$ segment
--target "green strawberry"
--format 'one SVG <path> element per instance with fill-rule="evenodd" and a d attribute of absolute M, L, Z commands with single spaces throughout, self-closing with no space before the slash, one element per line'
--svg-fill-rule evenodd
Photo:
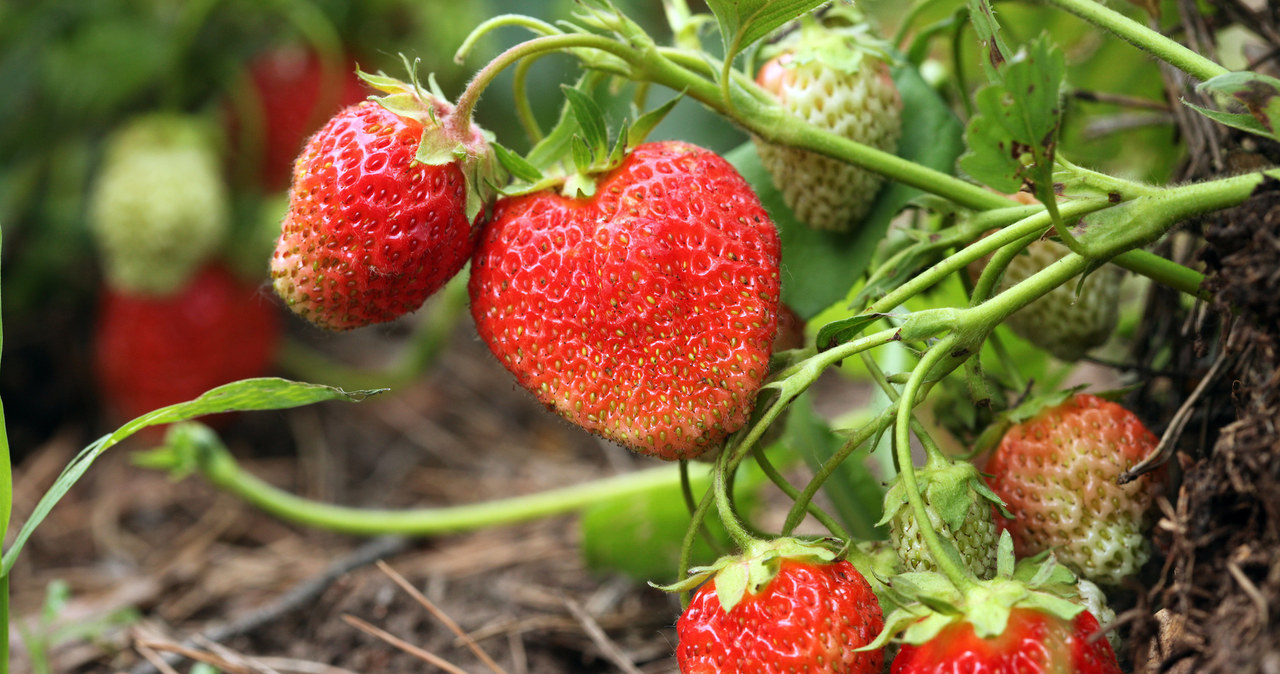
<path fill-rule="evenodd" d="M 767 61 L 757 74 L 757 83 L 776 97 L 788 112 L 818 127 L 857 142 L 891 153 L 895 151 L 901 134 L 902 99 L 890 74 L 886 53 L 868 38 L 866 25 L 835 25 L 841 16 L 833 11 L 821 19 L 806 16 L 799 30 L 779 44 L 780 53 Z M 787 205 L 799 220 L 817 229 L 844 231 L 851 229 L 866 215 L 883 181 L 879 174 L 811 152 L 754 140 L 760 158 Z"/>
<path fill-rule="evenodd" d="M 969 463 L 951 461 L 933 453 L 924 467 L 916 469 L 916 478 L 931 524 L 940 537 L 952 541 L 962 560 L 974 575 L 984 579 L 992 577 L 995 572 L 998 532 L 992 512 L 992 504 L 999 505 L 999 500 L 985 484 L 977 470 Z M 937 571 L 938 567 L 922 536 L 914 510 L 907 501 L 906 487 L 899 473 L 886 492 L 884 514 L 881 524 L 888 523 L 890 530 L 890 538 L 906 571 Z"/>
<path fill-rule="evenodd" d="M 179 291 L 202 265 L 219 250 L 230 224 L 229 203 L 218 157 L 205 124 L 195 117 L 171 114 L 154 114 L 136 118 L 113 133 L 107 141 L 104 159 L 91 191 L 88 209 L 89 227 L 101 253 L 107 283 L 114 288 L 129 293 L 163 295 Z"/>
<path fill-rule="evenodd" d="M 983 468 L 990 488 L 1004 500 L 1012 518 L 997 516 L 997 524 L 1011 533 L 1018 555 L 1031 555 L 1047 549 L 1080 575 L 1105 586 L 1115 586 L 1144 565 L 1150 554 L 1146 532 L 1154 521 L 1156 498 L 1163 488 L 1161 471 L 1145 474 L 1122 486 L 1116 478 L 1156 449 L 1157 439 L 1134 414 L 1117 404 L 1088 394 L 1078 394 L 1062 403 L 1044 409 L 1009 429 Z"/>
<path fill-rule="evenodd" d="M 1074 280 L 1058 287 L 1008 317 L 1005 324 L 1015 333 L 1060 359 L 1071 361 L 1078 359 L 1090 350 L 1104 344 L 1113 332 L 1118 318 L 1118 298 L 1122 271 L 1113 265 L 1104 265 L 1086 277 L 1077 294 L 1077 284 Z M 1006 290 L 1065 256 L 1070 251 L 1065 245 L 1051 240 L 1039 240 L 1031 244 L 1007 266 L 999 285 L 999 291 Z"/>

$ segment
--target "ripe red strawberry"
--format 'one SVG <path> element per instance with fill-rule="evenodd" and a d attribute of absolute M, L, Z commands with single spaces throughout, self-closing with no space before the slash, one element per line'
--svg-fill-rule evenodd
<path fill-rule="evenodd" d="M 94 346 L 95 371 L 104 401 L 118 419 L 129 419 L 166 405 L 193 399 L 209 389 L 239 379 L 263 376 L 271 363 L 279 337 L 279 322 L 275 305 L 257 286 L 243 284 L 222 266 L 205 266 L 180 293 L 166 297 L 140 296 L 105 287 L 100 298 Z"/>
<path fill-rule="evenodd" d="M 1010 611 L 1006 628 L 998 636 L 979 638 L 971 622 L 959 621 L 949 624 L 928 641 L 920 645 L 904 644 L 891 665 L 891 674 L 1034 674 L 1038 673 L 1085 674 L 1120 674 L 1121 670 L 1110 645 L 1106 639 L 1089 640 L 1099 627 L 1097 620 L 1087 611 L 1080 612 L 1071 621 L 1031 608 L 1015 608 Z"/>
<path fill-rule="evenodd" d="M 820 556 L 778 549 L 782 542 L 766 544 L 765 551 L 751 551 L 742 557 L 721 559 L 717 574 L 700 587 L 676 624 L 679 642 L 676 653 L 681 674 L 742 674 L 758 672 L 796 672 L 858 674 L 878 674 L 883 669 L 883 650 L 854 651 L 871 642 L 884 625 L 879 601 L 863 575 L 847 560 L 835 561 L 830 553 Z"/>
<path fill-rule="evenodd" d="M 1152 452 L 1158 441 L 1136 416 L 1118 404 L 1082 393 L 1060 404 L 1046 408 L 1007 431 L 985 465 L 989 487 L 1005 501 L 1013 520 L 996 515 L 998 524 L 1011 533 L 1019 557 L 1051 549 L 1058 559 L 1082 576 L 1103 585 L 1115 585 L 1141 567 L 1149 557 L 1149 543 L 1145 535 L 1153 520 L 1155 499 L 1162 489 L 1162 473 L 1148 473 L 1125 485 L 1117 485 L 1117 477 Z"/>
<path fill-rule="evenodd" d="M 867 37 L 865 24 L 839 25 L 838 11 L 829 12 L 822 20 L 807 16 L 799 31 L 780 44 L 781 53 L 766 62 L 757 73 L 757 83 L 778 98 L 787 112 L 827 131 L 888 152 L 895 152 L 901 133 L 902 99 L 887 67 L 886 52 L 875 47 Z M 817 229 L 843 231 L 853 228 L 867 213 L 883 180 L 873 172 L 808 151 L 768 143 L 754 139 L 762 164 L 770 173 L 785 202 L 799 220 Z"/>
<path fill-rule="evenodd" d="M 756 392 L 766 375 L 779 304 L 779 242 L 775 228 L 748 184 L 718 155 L 682 142 L 640 144 L 618 167 L 601 176 L 593 198 L 571 199 L 550 190 L 499 200 L 477 247 L 470 276 L 471 308 L 480 336 L 523 387 L 575 424 L 643 453 L 670 460 L 697 456 L 745 424 Z"/>
<path fill-rule="evenodd" d="M 492 156 L 485 133 L 465 120 L 454 119 L 453 107 L 438 96 L 387 78 L 370 78 L 374 85 L 391 94 L 378 103 L 366 102 L 342 110 L 309 140 L 295 167 L 289 207 L 271 265 L 275 289 L 293 311 L 322 328 L 339 331 L 392 320 L 413 311 L 465 265 L 474 247 L 473 221 L 477 215 Z"/>
<path fill-rule="evenodd" d="M 289 184 L 293 163 L 308 136 L 339 110 L 359 102 L 369 93 L 356 74 L 354 62 L 344 56 L 327 63 L 314 51 L 302 45 L 290 45 L 273 49 L 259 56 L 249 64 L 249 89 L 229 109 L 230 136 L 250 164 L 262 187 L 269 191 L 284 189 Z"/>

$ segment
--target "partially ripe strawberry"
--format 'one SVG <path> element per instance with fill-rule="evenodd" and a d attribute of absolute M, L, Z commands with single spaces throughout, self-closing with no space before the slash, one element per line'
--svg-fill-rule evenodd
<path fill-rule="evenodd" d="M 1093 272 L 1080 284 L 1073 280 L 1058 287 L 1009 316 L 1004 322 L 1013 332 L 1060 359 L 1070 361 L 1077 360 L 1090 350 L 1104 344 L 1114 331 L 1118 318 L 1118 302 L 1122 271 L 1113 265 L 1105 265 Z M 1062 258 L 1070 252 L 1064 244 L 1049 240 L 1039 240 L 1031 244 L 1007 266 L 999 285 L 999 291 L 1004 291 Z"/>
<path fill-rule="evenodd" d="M 594 197 L 574 200 L 550 190 L 499 200 L 478 244 L 470 276 L 471 309 L 481 338 L 524 388 L 570 421 L 639 452 L 670 460 L 694 457 L 711 448 L 745 423 L 756 393 L 767 374 L 779 303 L 779 241 L 774 227 L 749 185 L 724 159 L 711 152 L 678 141 L 641 144 L 617 167 L 600 177 Z"/>
<path fill-rule="evenodd" d="M 276 304 L 255 285 L 244 285 L 221 265 L 208 265 L 179 293 L 164 297 L 140 296 L 105 287 L 100 298 L 94 342 L 94 361 L 98 384 L 106 405 L 117 419 L 127 420 L 160 407 L 193 399 L 211 388 L 241 379 L 265 375 L 270 365 L 280 336 Z"/>
<path fill-rule="evenodd" d="M 369 92 L 355 73 L 356 66 L 348 57 L 340 57 L 328 62 L 313 50 L 302 45 L 288 45 L 271 49 L 255 58 L 248 66 L 248 85 L 230 105 L 228 123 L 231 139 L 263 188 L 269 192 L 288 188 L 294 161 L 308 137 L 335 113 L 364 99 Z"/>
<path fill-rule="evenodd" d="M 778 98 L 785 110 L 822 129 L 890 153 L 896 151 L 901 132 L 902 101 L 883 53 L 867 46 L 858 30 L 830 28 L 810 20 L 793 39 L 782 44 L 783 52 L 766 62 L 757 73 L 757 83 Z M 799 220 L 819 230 L 849 231 L 867 214 L 883 181 L 878 174 L 813 152 L 768 143 L 755 138 L 755 145 L 761 160 L 787 204 Z"/>
<path fill-rule="evenodd" d="M 1118 404 L 1088 394 L 1078 394 L 1065 402 L 1048 408 L 1009 429 L 983 468 L 991 489 L 1004 500 L 1013 519 L 997 516 L 997 523 L 1012 534 L 1015 549 L 1020 557 L 1051 549 L 1059 560 L 1080 575 L 1099 584 L 1113 586 L 1138 570 L 1149 558 L 1149 543 L 1146 534 L 1154 520 L 1156 498 L 1162 490 L 1162 472 L 1147 473 L 1124 485 L 1117 484 L 1117 478 L 1156 449 L 1157 439 L 1134 414 Z"/>
<path fill-rule="evenodd" d="M 161 113 L 137 117 L 111 134 L 106 143 L 103 161 L 90 192 L 87 224 L 101 254 L 107 284 L 122 292 L 161 295 L 175 292 L 185 285 L 203 263 L 218 252 L 230 225 L 229 195 L 222 176 L 219 159 L 204 121 L 191 116 Z"/>
<path fill-rule="evenodd" d="M 396 92 L 379 102 L 365 102 L 342 110 L 309 140 L 295 166 L 289 207 L 270 266 L 275 289 L 294 312 L 321 328 L 338 331 L 389 321 L 416 310 L 465 265 L 475 245 L 473 228 L 492 155 L 485 134 L 465 120 L 454 119 L 452 106 L 438 96 L 386 78 L 376 78 L 384 91 Z"/>
<path fill-rule="evenodd" d="M 986 638 L 977 637 L 973 624 L 965 621 L 952 622 L 930 640 L 920 645 L 904 644 L 891 665 L 891 674 L 983 674 L 987 673 L 1050 674 L 1120 674 L 1121 670 L 1107 639 L 1090 640 L 1099 627 L 1097 620 L 1086 610 L 1069 620 L 1030 608 L 1014 608 L 1009 614 L 1007 626 L 1001 634 Z"/>
<path fill-rule="evenodd" d="M 679 643 L 676 653 L 681 674 L 744 674 L 760 672 L 801 672 L 839 674 L 878 674 L 883 668 L 883 649 L 859 652 L 855 650 L 871 642 L 884 626 L 880 605 L 868 582 L 849 561 L 833 559 L 833 555 L 814 556 L 767 547 L 765 552 L 750 551 L 741 557 L 722 559 L 713 570 L 714 576 L 700 587 L 676 624 Z"/>

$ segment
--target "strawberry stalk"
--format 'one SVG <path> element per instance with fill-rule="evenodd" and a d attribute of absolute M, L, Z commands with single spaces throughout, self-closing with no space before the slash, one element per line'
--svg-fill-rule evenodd
<path fill-rule="evenodd" d="M 911 453 L 911 430 L 914 417 L 912 410 L 922 389 L 926 377 L 941 378 L 946 372 L 933 373 L 935 366 L 944 366 L 944 359 L 956 357 L 951 353 L 959 341 L 953 336 L 947 336 L 937 342 L 921 359 L 904 386 L 898 406 L 894 432 L 895 444 L 901 471 L 900 476 L 905 487 L 908 501 L 914 512 L 921 535 L 939 569 L 958 590 L 964 592 L 976 586 L 976 580 L 970 571 L 961 563 L 952 549 L 945 546 L 930 521 L 916 478 Z"/>
<path fill-rule="evenodd" d="M 1229 72 L 1226 68 L 1200 55 L 1181 44 L 1117 12 L 1091 0 L 1047 0 L 1052 4 L 1076 15 L 1087 22 L 1110 31 L 1130 43 L 1175 67 L 1203 81 Z"/>
<path fill-rule="evenodd" d="M 243 500 L 280 519 L 303 525 L 346 534 L 366 536 L 386 535 L 425 536 L 474 530 L 526 521 L 575 511 L 595 503 L 641 494 L 679 484 L 679 469 L 673 465 L 633 472 L 537 493 L 466 505 L 415 509 L 372 509 L 348 507 L 314 501 L 291 494 L 265 482 L 242 468 L 213 432 L 190 434 L 195 442 L 175 443 L 137 455 L 135 460 L 143 466 L 178 471 L 194 469 L 210 484 Z"/>

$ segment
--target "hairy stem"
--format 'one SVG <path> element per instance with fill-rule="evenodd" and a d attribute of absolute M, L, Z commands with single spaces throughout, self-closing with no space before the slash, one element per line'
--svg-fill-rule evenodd
<path fill-rule="evenodd" d="M 1128 42 L 1179 69 L 1203 81 L 1229 72 L 1226 68 L 1196 53 L 1185 46 L 1131 19 L 1092 0 L 1047 0 L 1048 2 L 1076 15 L 1087 22 L 1110 31 Z"/>

